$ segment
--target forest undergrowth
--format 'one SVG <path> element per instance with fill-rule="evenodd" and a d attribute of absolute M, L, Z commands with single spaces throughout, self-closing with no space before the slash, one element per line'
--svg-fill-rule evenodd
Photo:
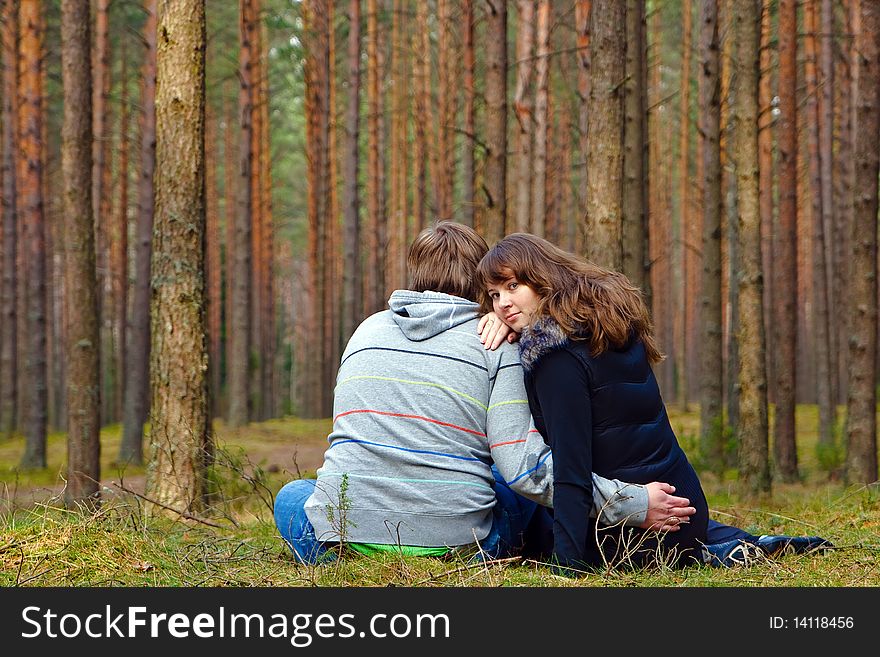
<path fill-rule="evenodd" d="M 701 473 L 713 518 L 758 534 L 818 535 L 831 540 L 835 548 L 819 553 L 758 559 L 750 565 L 726 569 L 703 566 L 671 567 L 674 555 L 658 555 L 657 563 L 647 570 L 631 570 L 625 562 L 609 563 L 602 570 L 574 578 L 558 576 L 548 564 L 518 558 L 484 562 L 385 555 L 367 557 L 344 550 L 334 563 L 312 567 L 297 565 L 275 530 L 272 515 L 273 494 L 289 479 L 313 475 L 324 447 L 329 420 L 308 421 L 291 418 L 255 424 L 233 431 L 216 424 L 217 442 L 208 510 L 198 516 L 147 514 L 143 484 L 144 468 L 114 468 L 112 457 L 118 444 L 118 428 L 109 428 L 101 435 L 105 464 L 101 504 L 96 508 L 64 509 L 63 498 L 63 435 L 52 436 L 50 451 L 56 482 L 49 471 L 21 472 L 15 467 L 16 438 L 0 443 L 0 471 L 3 493 L 0 503 L 0 586 L 303 587 L 402 586 L 412 587 L 509 586 L 542 587 L 604 586 L 625 587 L 867 587 L 880 586 L 880 491 L 877 486 L 847 486 L 815 449 L 815 408 L 805 407 L 798 411 L 801 481 L 792 485 L 775 482 L 772 495 L 758 500 L 738 495 L 735 470 Z M 683 448 L 694 450 L 698 413 L 669 409 Z"/>

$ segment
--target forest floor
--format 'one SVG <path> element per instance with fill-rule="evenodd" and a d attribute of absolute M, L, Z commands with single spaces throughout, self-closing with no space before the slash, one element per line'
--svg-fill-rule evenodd
<path fill-rule="evenodd" d="M 390 554 L 373 557 L 346 554 L 327 566 L 303 566 L 295 563 L 275 528 L 272 510 L 275 493 L 290 479 L 313 476 L 322 459 L 332 421 L 288 418 L 255 423 L 233 430 L 215 422 L 216 449 L 210 475 L 210 505 L 200 517 L 149 515 L 144 506 L 144 466 L 122 468 L 116 463 L 121 429 L 113 425 L 102 430 L 102 503 L 98 508 L 64 509 L 63 496 L 66 435 L 53 433 L 48 442 L 48 469 L 24 472 L 17 468 L 25 443 L 20 436 L 0 442 L 0 586 L 240 586 L 244 587 L 337 586 L 529 586 L 702 587 L 707 586 L 880 587 L 880 487 L 845 484 L 836 474 L 833 458 L 819 456 L 816 449 L 816 407 L 798 408 L 798 447 L 802 480 L 792 485 L 774 481 L 772 494 L 759 499 L 740 496 L 735 469 L 709 473 L 693 458 L 709 502 L 711 518 L 760 534 L 817 535 L 830 539 L 835 547 L 831 552 L 760 560 L 743 568 L 723 569 L 700 566 L 677 569 L 663 563 L 652 569 L 632 571 L 625 563 L 609 564 L 605 570 L 574 579 L 557 576 L 547 564 L 524 559 L 502 560 L 484 565 Z M 670 409 L 670 418 L 684 450 L 696 455 L 698 409 Z"/>
<path fill-rule="evenodd" d="M 321 465 L 332 422 L 328 419 L 305 420 L 296 418 L 285 418 L 250 424 L 236 429 L 228 428 L 222 420 L 214 420 L 215 448 L 223 463 L 232 468 L 259 469 L 273 487 L 279 487 L 290 480 L 311 474 Z M 18 466 L 24 447 L 24 437 L 18 436 L 0 441 L 0 512 L 29 507 L 62 499 L 66 474 L 66 433 L 52 433 L 47 440 L 47 469 L 35 471 L 23 471 Z M 105 498 L 127 490 L 143 495 L 145 484 L 145 466 L 120 465 L 117 459 L 121 437 L 121 425 L 109 425 L 101 430 L 101 474 L 102 494 Z M 148 446 L 145 441 L 145 458 L 148 458 Z"/>
<path fill-rule="evenodd" d="M 255 474 L 261 485 L 274 493 L 289 480 L 311 476 L 322 463 L 332 422 L 330 418 L 304 419 L 289 417 L 252 423 L 240 428 L 229 428 L 221 418 L 213 422 L 215 456 L 214 476 L 229 482 L 238 478 L 253 481 Z M 30 508 L 34 505 L 62 503 L 66 474 L 66 433 L 50 433 L 47 442 L 47 468 L 39 470 L 21 470 L 19 463 L 25 448 L 23 435 L 0 440 L 0 513 Z M 800 405 L 797 410 L 797 433 L 801 482 L 793 485 L 775 485 L 775 491 L 797 490 L 799 486 L 821 486 L 839 481 L 842 450 L 821 456 L 816 449 L 818 410 L 815 405 Z M 122 428 L 118 423 L 101 429 L 101 473 L 102 497 L 107 498 L 119 494 L 144 495 L 146 470 L 144 465 L 119 464 L 118 457 Z M 712 472 L 705 469 L 695 456 L 698 452 L 699 408 L 692 405 L 685 410 L 671 405 L 668 410 L 671 422 L 681 445 L 698 471 L 707 494 L 730 495 L 737 471 L 732 467 L 722 472 Z M 144 460 L 149 458 L 149 436 L 144 441 Z"/>

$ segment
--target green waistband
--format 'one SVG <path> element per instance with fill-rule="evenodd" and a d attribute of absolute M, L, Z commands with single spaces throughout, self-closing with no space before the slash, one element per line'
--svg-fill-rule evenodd
<path fill-rule="evenodd" d="M 345 544 L 362 555 L 374 555 L 384 553 L 395 553 L 407 556 L 438 557 L 447 555 L 452 548 L 446 547 L 433 547 L 413 546 L 390 544 L 384 544 L 362 543 L 353 542 Z"/>

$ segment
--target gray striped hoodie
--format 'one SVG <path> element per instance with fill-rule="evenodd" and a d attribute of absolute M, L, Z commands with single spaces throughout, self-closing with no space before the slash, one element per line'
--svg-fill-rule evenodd
<path fill-rule="evenodd" d="M 492 463 L 514 491 L 547 506 L 552 506 L 552 455 L 531 421 L 517 348 L 507 344 L 494 351 L 484 349 L 477 335 L 478 304 L 465 299 L 435 292 L 394 291 L 388 309 L 368 317 L 353 334 L 342 357 L 335 386 L 333 427 L 314 493 L 304 507 L 319 540 L 427 546 L 457 546 L 483 539 L 491 529 L 494 500 Z M 611 524 L 621 521 L 634 526 L 646 519 L 648 493 L 644 487 L 594 476 L 594 512 L 602 513 L 602 521 Z"/>

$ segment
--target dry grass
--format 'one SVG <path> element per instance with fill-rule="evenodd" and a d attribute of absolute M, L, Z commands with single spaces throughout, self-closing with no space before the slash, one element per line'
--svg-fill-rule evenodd
<path fill-rule="evenodd" d="M 50 438 L 50 469 L 36 473 L 18 472 L 15 468 L 21 445 L 12 441 L 0 444 L 0 474 L 9 492 L 17 482 L 18 497 L 8 495 L 0 514 L 0 586 L 217 586 L 236 587 L 289 586 L 548 587 L 603 586 L 626 587 L 705 587 L 752 586 L 819 587 L 880 586 L 880 510 L 877 487 L 847 487 L 821 469 L 814 455 L 815 409 L 800 409 L 803 483 L 774 486 L 772 497 L 751 501 L 738 497 L 734 472 L 702 475 L 714 518 L 757 533 L 822 535 L 835 543 L 835 550 L 822 554 L 788 556 L 728 570 L 705 567 L 671 568 L 663 557 L 655 568 L 634 571 L 613 563 L 604 571 L 574 579 L 557 576 L 547 565 L 516 559 L 478 564 L 456 560 L 403 557 L 389 554 L 373 557 L 343 554 L 336 562 L 314 568 L 295 564 L 275 530 L 271 512 L 272 495 L 291 477 L 311 474 L 316 464 L 302 460 L 304 453 L 321 455 L 330 421 L 281 420 L 251 425 L 233 432 L 217 426 L 218 441 L 223 447 L 212 475 L 214 507 L 209 515 L 215 527 L 180 518 L 147 517 L 140 497 L 110 483 L 115 480 L 127 487 L 143 470 L 126 469 L 124 481 L 111 474 L 100 509 L 67 511 L 61 506 L 59 472 L 63 472 L 63 435 Z M 672 410 L 672 420 L 686 450 L 696 431 L 696 414 Z M 108 472 L 118 441 L 118 428 L 110 428 L 101 435 Z M 41 489 L 44 499 L 25 505 L 22 490 Z"/>

